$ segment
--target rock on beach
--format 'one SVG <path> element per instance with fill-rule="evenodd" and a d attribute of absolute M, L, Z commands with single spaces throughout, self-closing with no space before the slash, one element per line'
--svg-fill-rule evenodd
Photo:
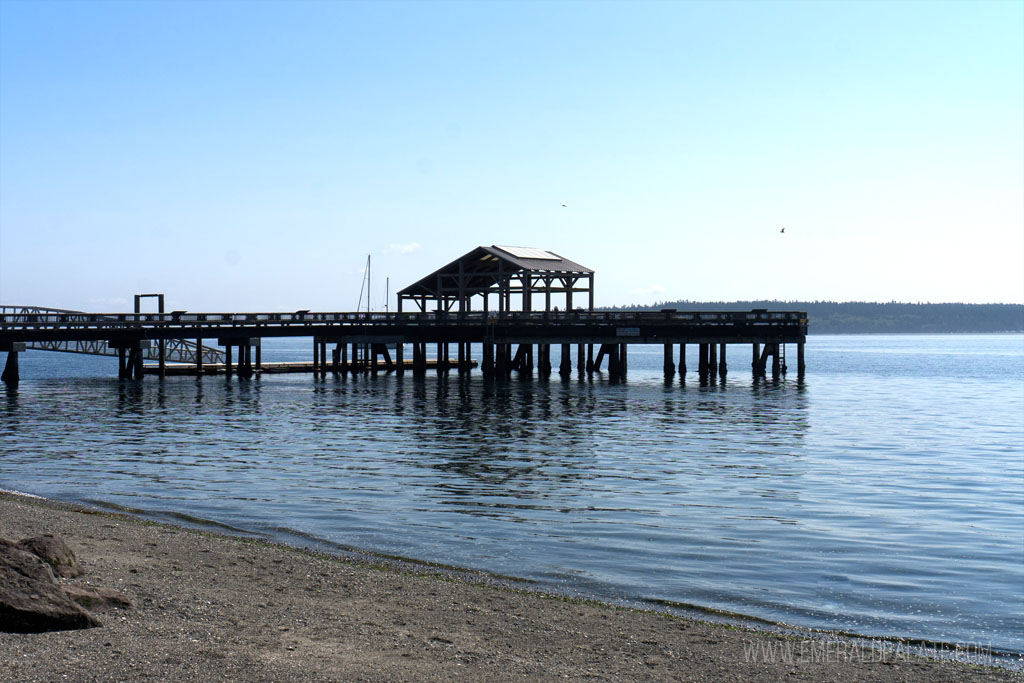
<path fill-rule="evenodd" d="M 56 630 L 90 628 L 101 625 L 98 620 L 70 598 L 63 588 L 56 580 L 49 564 L 39 557 L 10 543 L 0 543 L 0 631 L 15 632 L 39 632 Z"/>

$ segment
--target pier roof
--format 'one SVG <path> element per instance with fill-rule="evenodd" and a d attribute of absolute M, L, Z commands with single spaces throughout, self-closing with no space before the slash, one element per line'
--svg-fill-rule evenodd
<path fill-rule="evenodd" d="M 537 248 L 492 245 L 478 247 L 398 292 L 399 297 L 434 296 L 450 293 L 439 291 L 438 283 L 444 283 L 453 278 L 458 279 L 461 286 L 457 288 L 462 296 L 471 296 L 486 292 L 506 278 L 525 273 L 550 276 L 576 276 L 594 274 L 592 270 L 550 251 Z M 440 289 L 448 289 L 442 284 Z"/>

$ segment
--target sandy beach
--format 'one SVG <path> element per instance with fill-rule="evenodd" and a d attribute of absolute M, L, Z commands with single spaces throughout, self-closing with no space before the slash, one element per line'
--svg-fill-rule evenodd
<path fill-rule="evenodd" d="M 14 540 L 47 532 L 64 537 L 87 572 L 78 580 L 121 591 L 133 601 L 134 607 L 97 612 L 102 628 L 35 634 L 0 633 L 0 679 L 5 681 L 220 680 L 247 681 L 543 680 L 820 681 L 1024 681 L 1022 674 L 1001 669 L 880 652 L 843 641 L 784 636 L 519 590 L 439 568 L 333 557 L 300 549 L 176 527 L 44 500 L 0 493 L 0 537 Z"/>

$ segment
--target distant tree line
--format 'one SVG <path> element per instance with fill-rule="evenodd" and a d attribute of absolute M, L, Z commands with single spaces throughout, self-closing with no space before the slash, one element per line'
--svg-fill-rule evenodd
<path fill-rule="evenodd" d="M 809 331 L 813 334 L 925 333 L 979 333 L 1024 331 L 1024 305 L 1017 304 L 911 303 L 836 302 L 828 301 L 801 302 L 797 301 L 775 301 L 699 302 L 681 300 L 648 305 L 638 305 L 610 308 L 604 310 L 622 310 L 655 311 L 663 309 L 676 309 L 680 311 L 727 311 L 759 309 L 790 310 L 806 311 L 810 322 Z"/>

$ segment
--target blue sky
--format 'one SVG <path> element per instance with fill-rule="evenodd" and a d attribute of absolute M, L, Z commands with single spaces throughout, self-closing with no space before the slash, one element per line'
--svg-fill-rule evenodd
<path fill-rule="evenodd" d="M 0 303 L 123 311 L 134 292 L 166 292 L 171 307 L 192 310 L 349 310 L 356 306 L 366 254 L 373 254 L 375 292 L 400 288 L 481 243 L 548 248 L 596 270 L 598 306 L 673 300 L 795 299 L 1024 302 L 1024 2 L 656 3 L 0 2 Z"/>

